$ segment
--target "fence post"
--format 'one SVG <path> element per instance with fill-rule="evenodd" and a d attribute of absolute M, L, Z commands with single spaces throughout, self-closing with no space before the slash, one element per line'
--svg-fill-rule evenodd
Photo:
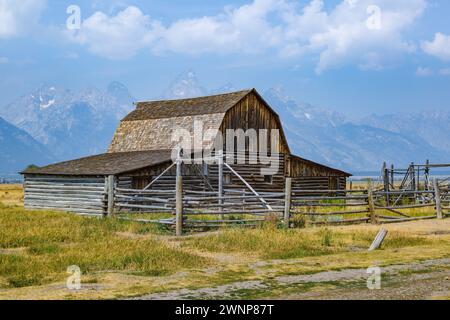
<path fill-rule="evenodd" d="M 223 197 L 224 193 L 223 192 L 223 175 L 224 157 L 223 152 L 221 149 L 218 153 L 218 192 L 219 202 L 218 200 L 219 206 L 219 212 L 222 212 L 219 216 L 219 220 L 224 220 L 224 217 L 222 213 L 223 210 L 223 202 L 224 204 Z"/>
<path fill-rule="evenodd" d="M 375 212 L 375 208 L 373 196 L 372 181 L 371 179 L 368 179 L 368 207 L 370 218 L 371 223 L 373 224 L 377 224 L 378 222 L 377 217 Z"/>
<path fill-rule="evenodd" d="M 290 217 L 291 205 L 292 185 L 292 178 L 286 178 L 285 185 L 285 199 L 284 218 L 284 223 L 289 229 L 290 223 Z"/>
<path fill-rule="evenodd" d="M 181 148 L 179 148 L 177 157 L 176 166 L 176 205 L 175 203 L 176 209 L 175 223 L 176 231 L 176 236 L 181 236 L 183 232 L 183 188 L 182 167 L 182 163 L 181 156 L 182 152 Z"/>
<path fill-rule="evenodd" d="M 390 204 L 390 200 L 389 193 L 390 189 L 389 182 L 389 173 L 386 162 L 384 162 L 383 165 L 383 170 L 382 168 L 383 176 L 384 186 L 384 190 L 386 193 L 385 200 L 386 198 L 386 205 L 389 206 Z"/>
<path fill-rule="evenodd" d="M 114 198 L 115 180 L 115 176 L 113 175 L 109 175 L 107 179 L 107 197 L 108 201 L 107 206 L 107 216 L 111 217 L 112 216 L 114 215 Z"/>
<path fill-rule="evenodd" d="M 183 232 L 183 184 L 182 180 L 183 180 L 182 176 L 177 176 L 176 183 L 176 236 L 181 236 Z"/>
<path fill-rule="evenodd" d="M 434 194 L 435 200 L 436 210 L 436 214 L 438 219 L 443 219 L 442 208 L 441 203 L 440 192 L 437 178 L 434 178 L 433 181 Z"/>

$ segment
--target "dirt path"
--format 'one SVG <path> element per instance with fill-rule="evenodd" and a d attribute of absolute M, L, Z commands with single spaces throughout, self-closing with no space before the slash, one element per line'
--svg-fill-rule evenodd
<path fill-rule="evenodd" d="M 450 287 L 449 270 L 445 271 L 439 271 L 422 274 L 415 274 L 404 276 L 399 276 L 394 279 L 392 279 L 378 290 L 369 290 L 366 288 L 359 287 L 340 289 L 335 289 L 319 292 L 309 292 L 278 297 L 276 299 L 293 300 L 418 300 L 441 299 L 450 299 Z"/>
<path fill-rule="evenodd" d="M 252 294 L 262 298 L 291 299 L 415 299 L 450 298 L 450 259 L 439 259 L 410 264 L 382 267 L 382 288 L 378 290 L 367 290 L 366 282 L 368 275 L 365 269 L 347 269 L 336 271 L 327 271 L 314 274 L 302 275 L 279 276 L 269 281 L 243 281 L 215 287 L 204 288 L 193 290 L 185 289 L 143 296 L 136 299 L 142 300 L 189 299 L 240 299 Z M 319 286 L 322 290 L 316 290 Z"/>

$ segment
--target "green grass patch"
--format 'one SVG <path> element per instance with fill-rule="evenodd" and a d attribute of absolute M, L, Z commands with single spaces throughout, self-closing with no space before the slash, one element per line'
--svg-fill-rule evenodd
<path fill-rule="evenodd" d="M 78 265 L 84 275 L 105 271 L 122 271 L 150 276 L 158 276 L 170 274 L 182 269 L 203 267 L 208 264 L 208 260 L 187 252 L 167 246 L 164 242 L 155 240 L 151 235 L 155 228 L 151 225 L 113 219 L 102 219 L 82 217 L 66 213 L 46 211 L 29 211 L 16 207 L 7 207 L 0 204 L 0 248 L 6 249 L 17 248 L 26 248 L 23 253 L 13 254 L 0 254 L 0 273 L 6 281 L 6 287 L 19 287 L 44 284 L 49 282 L 61 280 L 68 276 L 66 272 L 68 267 L 72 265 Z M 129 238 L 119 233 L 131 234 Z M 139 236 L 143 234 L 150 234 L 144 238 Z"/>

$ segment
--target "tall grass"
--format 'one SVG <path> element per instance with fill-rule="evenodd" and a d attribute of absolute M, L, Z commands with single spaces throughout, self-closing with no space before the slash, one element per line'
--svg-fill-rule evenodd
<path fill-rule="evenodd" d="M 362 250 L 367 250 L 376 235 L 375 231 L 370 232 L 358 231 L 339 231 L 326 228 L 302 229 L 277 229 L 272 225 L 265 225 L 260 228 L 249 230 L 233 229 L 225 230 L 220 233 L 206 237 L 188 239 L 184 245 L 190 247 L 213 252 L 222 252 L 237 253 L 255 255 L 263 259 L 282 259 L 299 258 L 311 256 L 325 255 L 349 251 L 349 247 L 358 247 Z M 422 245 L 430 242 L 426 238 L 412 236 L 395 232 L 391 232 L 385 242 L 382 248 L 391 248 Z"/>
<path fill-rule="evenodd" d="M 85 274 L 106 270 L 113 271 L 122 271 L 155 276 L 169 274 L 182 269 L 202 267 L 206 265 L 209 261 L 196 255 L 171 247 L 149 235 L 142 237 L 125 237 L 120 233 L 129 233 L 133 235 L 141 235 L 154 230 L 150 229 L 143 229 L 146 225 L 112 219 L 101 219 L 81 217 L 58 212 L 42 211 L 26 211 L 20 208 L 7 207 L 0 204 L 0 247 L 4 253 L 0 255 L 0 283 L 7 287 L 17 287 L 41 284 L 63 279 L 66 275 L 66 270 L 69 265 L 78 265 Z M 15 248 L 24 248 L 24 251 L 10 250 Z"/>

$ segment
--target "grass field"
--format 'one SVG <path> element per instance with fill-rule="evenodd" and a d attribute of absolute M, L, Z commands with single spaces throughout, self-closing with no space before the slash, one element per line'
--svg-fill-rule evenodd
<path fill-rule="evenodd" d="M 282 297 L 288 293 L 286 289 L 272 283 L 274 278 L 350 268 L 366 268 L 373 265 L 383 266 L 450 257 L 450 224 L 448 219 L 441 221 L 421 221 L 386 226 L 390 232 L 381 250 L 370 253 L 366 251 L 380 226 L 365 225 L 342 227 L 295 229 L 277 229 L 275 225 L 269 223 L 258 228 L 245 230 L 234 228 L 176 238 L 169 232 L 153 225 L 113 219 L 88 218 L 60 212 L 25 210 L 22 206 L 22 186 L 11 186 L 0 186 L 0 299 L 87 299 L 120 298 L 163 293 L 181 289 L 195 290 L 251 281 L 259 281 L 268 287 L 263 290 L 241 292 L 230 298 L 249 298 Z M 78 265 L 82 271 L 82 289 L 77 292 L 66 289 L 67 268 L 72 265 Z M 310 286 L 295 286 L 290 289 L 289 294 L 296 288 L 296 293 L 324 288 L 323 284 Z M 333 282 L 334 287 L 341 285 Z"/>

